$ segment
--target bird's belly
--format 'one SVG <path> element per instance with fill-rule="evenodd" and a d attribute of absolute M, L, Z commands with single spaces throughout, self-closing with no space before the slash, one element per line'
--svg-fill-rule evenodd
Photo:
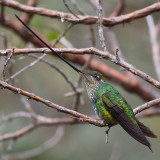
<path fill-rule="evenodd" d="M 109 126 L 113 126 L 113 125 L 117 124 L 116 120 L 112 117 L 110 113 L 106 110 L 104 106 L 100 104 L 96 105 L 93 106 L 96 114 L 103 120 L 105 120 L 105 121 Z"/>

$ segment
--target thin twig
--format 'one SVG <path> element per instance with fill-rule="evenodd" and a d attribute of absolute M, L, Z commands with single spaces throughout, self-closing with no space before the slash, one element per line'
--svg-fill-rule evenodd
<path fill-rule="evenodd" d="M 0 142 L 3 141 L 10 139 L 16 139 L 20 137 L 34 129 L 36 125 L 35 124 L 31 124 L 27 126 L 22 129 L 17 131 L 14 133 L 8 133 L 4 135 L 0 136 Z"/>
<path fill-rule="evenodd" d="M 31 114 L 27 112 L 21 111 L 19 112 L 11 113 L 11 114 L 3 116 L 1 116 L 1 123 L 5 123 L 4 122 L 13 120 L 13 119 L 22 117 L 31 118 Z M 38 115 L 37 114 L 37 116 L 38 116 Z"/>
<path fill-rule="evenodd" d="M 52 46 L 53 47 L 55 47 L 60 41 L 67 33 L 74 25 L 75 24 L 69 24 L 65 30 L 56 40 Z"/>
<path fill-rule="evenodd" d="M 117 53 L 115 52 L 118 48 L 118 56 L 119 56 L 121 60 L 125 60 L 125 57 L 124 57 L 122 52 L 120 48 L 115 34 L 112 29 L 108 28 L 105 28 L 105 32 L 107 35 L 108 40 L 109 44 L 109 46 L 110 46 L 113 53 Z"/>
<path fill-rule="evenodd" d="M 147 22 L 149 30 L 150 38 L 152 49 L 152 55 L 154 66 L 158 80 L 160 80 L 160 46 L 158 40 L 158 34 L 156 26 L 154 23 L 153 17 L 150 15 L 146 17 Z"/>
<path fill-rule="evenodd" d="M 100 43 L 105 53 L 106 50 L 107 52 L 107 47 L 106 47 L 104 35 L 103 30 L 103 22 L 102 24 L 103 18 L 103 0 L 98 0 L 98 5 L 97 9 L 98 17 L 98 31 L 99 35 Z"/>
<path fill-rule="evenodd" d="M 6 57 L 1 57 L 0 60 L 0 79 L 2 80 L 3 79 L 4 81 L 5 75 L 4 77 L 5 73 L 4 74 L 5 70 L 4 71 L 5 67 L 4 65 L 6 62 Z M 2 38 L 2 45 L 3 47 L 1 48 L 7 49 L 8 43 L 7 42 L 7 38 L 5 34 L 1 32 L 0 33 L 0 38 Z M 9 55 L 12 53 L 7 54 Z"/>
<path fill-rule="evenodd" d="M 75 0 L 71 0 L 72 3 L 75 8 L 75 10 L 76 8 L 81 15 L 86 15 L 83 9 L 80 7 L 79 6 Z"/>
<path fill-rule="evenodd" d="M 146 110 L 137 114 L 136 117 L 139 118 L 150 117 L 154 117 L 152 116 L 156 117 L 154 116 L 160 116 L 160 108 L 151 108 L 153 109 Z"/>
<path fill-rule="evenodd" d="M 7 82 L 13 79 L 17 76 L 22 73 L 26 70 L 32 67 L 36 64 L 47 55 L 45 54 L 44 54 L 41 56 L 36 60 L 32 62 L 28 65 L 18 71 L 13 75 L 9 77 L 6 81 Z"/>
<path fill-rule="evenodd" d="M 65 5 L 69 12 L 73 14 L 76 18 L 79 18 L 78 15 L 76 15 L 68 5 L 66 2 L 66 0 L 63 0 L 64 5 Z"/>
<path fill-rule="evenodd" d="M 13 47 L 12 52 L 9 53 L 7 57 L 6 62 L 4 64 L 3 73 L 3 77 L 4 81 L 6 81 L 5 70 L 8 64 L 11 59 L 12 55 L 13 56 L 15 48 L 14 49 Z"/>
<path fill-rule="evenodd" d="M 53 63 L 45 59 L 40 59 L 40 61 L 48 65 L 52 68 L 54 68 L 57 72 L 61 74 L 61 75 L 71 87 L 75 92 L 76 90 L 76 88 L 70 79 L 66 76 L 64 72 Z M 31 54 L 27 55 L 33 58 L 36 58 L 37 60 L 38 56 Z"/>
<path fill-rule="evenodd" d="M 156 106 L 154 105 L 160 104 L 160 98 L 157 98 L 157 99 L 150 101 L 142 105 L 137 107 L 137 108 L 134 109 L 134 113 L 135 115 L 139 113 L 139 112 L 143 112 L 142 111 L 147 109 L 151 107 L 152 106 Z"/>
<path fill-rule="evenodd" d="M 110 17 L 115 17 L 121 15 L 122 11 L 124 10 L 125 0 L 118 0 L 118 3 L 115 9 L 111 14 Z"/>
<path fill-rule="evenodd" d="M 20 96 L 20 99 L 21 101 L 24 105 L 26 109 L 30 114 L 32 119 L 35 121 L 37 120 L 36 117 L 37 117 L 36 114 L 33 109 L 30 103 L 24 96 Z"/>

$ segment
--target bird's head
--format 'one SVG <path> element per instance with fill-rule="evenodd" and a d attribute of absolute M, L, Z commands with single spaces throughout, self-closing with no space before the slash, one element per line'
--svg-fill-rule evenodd
<path fill-rule="evenodd" d="M 87 88 L 93 88 L 98 86 L 106 81 L 102 74 L 98 72 L 92 71 L 93 72 L 85 73 L 80 73 L 80 75 L 84 78 L 85 82 Z"/>

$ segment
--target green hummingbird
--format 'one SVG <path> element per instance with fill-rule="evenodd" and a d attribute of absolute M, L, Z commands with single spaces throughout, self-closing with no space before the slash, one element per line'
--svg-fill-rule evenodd
<path fill-rule="evenodd" d="M 101 73 L 96 72 L 86 73 L 81 71 L 70 63 L 64 58 L 56 52 L 45 42 L 28 26 L 16 15 L 15 15 L 20 22 L 47 47 L 55 54 L 66 63 L 76 71 L 84 78 L 89 99 L 93 107 L 95 112 L 108 126 L 106 133 L 107 136 L 110 128 L 111 127 L 117 124 L 118 124 L 130 135 L 139 142 L 147 146 L 152 152 L 151 145 L 145 136 L 151 137 L 152 138 L 156 138 L 157 136 L 147 127 L 136 119 L 132 109 L 125 99 L 123 97 L 114 87 L 110 85 L 102 75 Z"/>

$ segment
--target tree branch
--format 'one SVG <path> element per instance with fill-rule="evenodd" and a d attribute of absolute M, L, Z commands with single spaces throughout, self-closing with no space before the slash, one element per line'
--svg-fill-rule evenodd
<path fill-rule="evenodd" d="M 13 8 L 17 10 L 29 13 L 36 14 L 49 17 L 52 18 L 64 19 L 64 20 L 69 22 L 80 23 L 88 25 L 94 24 L 98 22 L 98 17 L 94 16 L 84 16 L 78 15 L 79 18 L 77 18 L 73 15 L 71 13 L 67 13 L 56 11 L 51 10 L 42 8 L 27 6 L 13 0 L 11 1 L 0 1 L 0 4 Z M 103 18 L 103 25 L 106 26 L 112 26 L 123 23 L 132 21 L 133 20 L 144 17 L 155 12 L 156 12 L 160 11 L 160 1 L 149 6 L 139 10 L 133 12 L 128 14 L 116 17 L 107 18 Z"/>
<path fill-rule="evenodd" d="M 93 54 L 101 57 L 102 56 L 106 59 L 107 59 L 116 64 L 119 65 L 132 73 L 140 77 L 144 80 L 150 83 L 155 86 L 155 87 L 160 88 L 160 82 L 154 79 L 153 78 L 142 71 L 138 69 L 132 65 L 122 60 L 118 62 L 116 56 L 113 55 L 107 51 L 105 52 L 99 50 L 93 47 L 89 47 L 91 48 L 74 49 L 76 48 L 57 48 L 59 49 L 54 48 L 54 50 L 58 53 L 63 53 L 68 54 L 66 53 L 75 54 Z M 45 53 L 49 53 L 53 54 L 49 49 L 43 48 L 28 48 L 26 49 L 15 49 L 14 54 L 16 55 L 21 54 L 38 53 L 43 53 L 45 50 Z M 8 49 L 4 50 L 0 50 L 0 55 L 6 55 L 11 52 L 11 49 Z"/>
<path fill-rule="evenodd" d="M 0 81 L 0 85 L 1 87 L 9 90 L 15 93 L 17 93 L 24 96 L 29 97 L 27 98 L 32 99 L 34 100 L 42 103 L 61 112 L 69 114 L 75 117 L 80 119 L 81 120 L 101 127 L 106 126 L 106 125 L 103 120 L 95 120 L 85 115 L 75 111 L 69 109 L 59 105 L 55 104 L 48 100 L 42 98 L 34 94 L 13 86 L 6 83 L 7 82 Z"/>

